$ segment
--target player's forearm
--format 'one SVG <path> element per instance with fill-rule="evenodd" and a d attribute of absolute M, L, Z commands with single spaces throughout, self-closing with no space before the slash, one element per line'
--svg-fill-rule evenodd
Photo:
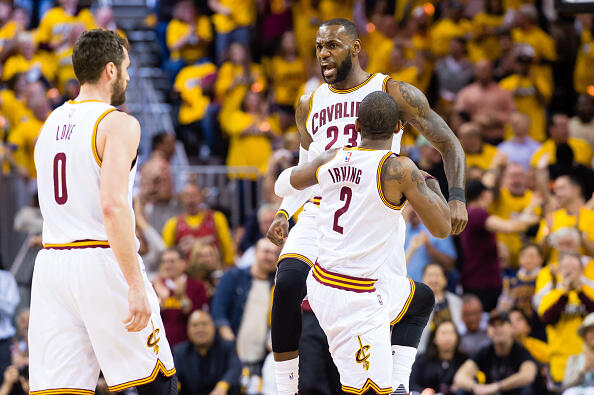
<path fill-rule="evenodd" d="M 119 264 L 125 279 L 130 287 L 142 287 L 143 283 L 136 251 L 136 245 L 133 221 L 129 206 L 124 201 L 104 203 L 102 207 L 105 227 L 110 246 Z"/>
<path fill-rule="evenodd" d="M 279 210 L 284 210 L 287 214 L 289 218 L 293 216 L 309 199 L 312 195 L 312 188 L 306 188 L 306 189 L 299 191 L 299 193 L 284 198 L 280 206 Z"/>

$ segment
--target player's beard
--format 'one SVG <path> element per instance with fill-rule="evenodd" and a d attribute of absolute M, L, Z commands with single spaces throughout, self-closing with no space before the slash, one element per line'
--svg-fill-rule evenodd
<path fill-rule="evenodd" d="M 114 82 L 113 89 L 111 97 L 111 105 L 118 106 L 124 103 L 126 99 L 126 95 L 125 97 L 127 87 L 127 83 L 125 83 L 123 78 L 122 78 L 120 70 L 118 68 L 118 79 Z"/>
<path fill-rule="evenodd" d="M 347 56 L 345 60 L 337 66 L 337 70 L 335 79 L 331 81 L 327 80 L 322 69 L 322 76 L 325 82 L 329 84 L 334 84 L 339 83 L 345 80 L 351 71 L 352 67 L 352 60 L 350 56 Z"/>

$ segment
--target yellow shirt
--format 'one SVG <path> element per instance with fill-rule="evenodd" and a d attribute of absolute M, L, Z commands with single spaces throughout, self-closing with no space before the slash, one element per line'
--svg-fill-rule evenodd
<path fill-rule="evenodd" d="M 56 73 L 55 61 L 53 57 L 50 53 L 43 51 L 44 52 L 39 52 L 34 55 L 31 60 L 28 60 L 23 56 L 19 54 L 12 56 L 6 60 L 2 73 L 2 80 L 6 81 L 13 77 L 17 73 L 27 72 L 35 67 L 39 68 L 44 77 L 50 81 L 53 81 Z"/>
<path fill-rule="evenodd" d="M 311 4 L 311 0 L 294 0 L 292 4 L 293 26 L 299 54 L 301 58 L 307 61 L 311 59 L 315 56 L 315 38 L 317 30 L 317 26 L 311 22 L 314 20 L 321 20 L 319 9 L 314 8 Z"/>
<path fill-rule="evenodd" d="M 482 146 L 482 151 L 478 154 L 466 154 L 466 163 L 468 168 L 475 167 L 485 170 L 489 168 L 491 164 L 493 159 L 497 152 L 497 148 L 495 146 L 485 143 Z"/>
<path fill-rule="evenodd" d="M 195 24 L 195 31 L 198 37 L 198 42 L 194 43 L 189 43 L 182 47 L 176 50 L 172 49 L 180 39 L 185 37 L 190 33 L 191 26 L 184 22 L 174 19 L 169 22 L 166 32 L 166 43 L 171 52 L 171 57 L 173 60 L 182 59 L 188 63 L 193 63 L 199 59 L 208 55 L 208 44 L 213 40 L 213 35 L 210 20 L 207 16 L 197 16 Z"/>
<path fill-rule="evenodd" d="M 523 345 L 530 354 L 535 359 L 539 362 L 543 364 L 548 364 L 550 361 L 550 350 L 548 344 L 536 338 L 531 337 L 527 337 L 524 341 Z"/>
<path fill-rule="evenodd" d="M 547 64 L 538 64 L 538 61 L 545 60 L 552 62 L 557 60 L 557 57 L 555 43 L 552 37 L 538 27 L 533 27 L 528 31 L 518 28 L 512 30 L 512 40 L 516 43 L 521 43 L 529 45 L 534 48 L 537 62 L 533 65 L 531 70 L 536 77 L 541 78 L 548 84 L 548 90 L 552 91 L 554 85 L 553 82 L 552 67 Z"/>
<path fill-rule="evenodd" d="M 36 171 L 34 161 L 34 150 L 35 142 L 44 123 L 33 116 L 24 122 L 18 124 L 11 132 L 7 140 L 18 147 L 13 155 L 15 162 L 27 169 L 28 173 L 31 178 L 36 178 Z"/>
<path fill-rule="evenodd" d="M 493 61 L 500 56 L 499 38 L 493 34 L 486 35 L 487 29 L 500 27 L 503 23 L 503 15 L 491 15 L 481 11 L 480 13 L 476 14 L 472 20 L 472 32 L 475 38 L 469 42 L 469 59 L 474 62 L 482 59 L 486 59 Z M 476 37 L 482 35 L 482 37 L 476 39 Z"/>
<path fill-rule="evenodd" d="M 219 0 L 220 4 L 230 9 L 232 14 L 228 16 L 222 14 L 216 13 L 212 16 L 213 23 L 217 32 L 220 33 L 228 33 L 237 28 L 249 26 L 255 24 L 256 14 L 256 8 L 253 0 Z"/>
<path fill-rule="evenodd" d="M 232 63 L 228 61 L 223 64 L 219 70 L 215 84 L 215 94 L 217 98 L 222 104 L 223 110 L 227 111 L 231 111 L 239 108 L 242 100 L 250 87 L 245 85 L 238 85 L 232 87 L 234 79 L 242 76 L 244 72 L 243 67 Z M 255 63 L 252 63 L 249 70 L 250 76 L 253 81 L 253 88 L 259 91 L 265 91 L 267 86 L 265 75 L 261 66 Z"/>
<path fill-rule="evenodd" d="M 390 55 L 394 45 L 393 40 L 385 35 L 377 29 L 362 36 L 362 45 L 368 56 L 368 64 L 366 70 L 372 73 L 377 72 L 386 73 L 389 68 L 390 62 Z"/>
<path fill-rule="evenodd" d="M 497 216 L 503 219 L 513 219 L 518 217 L 526 207 L 528 207 L 532 198 L 532 191 L 527 189 L 522 196 L 515 196 L 506 188 L 501 188 L 499 199 L 494 201 L 489 208 L 489 213 Z M 518 255 L 522 246 L 522 240 L 519 233 L 503 234 L 497 233 L 497 240 L 504 243 L 508 248 L 510 255 L 510 263 L 512 267 L 518 267 Z"/>
<path fill-rule="evenodd" d="M 8 89 L 0 90 L 0 110 L 6 117 L 10 125 L 10 128 L 15 128 L 20 123 L 26 121 L 27 118 L 34 116 L 27 106 L 25 101 L 17 98 L 14 93 L 14 92 Z"/>
<path fill-rule="evenodd" d="M 575 161 L 587 167 L 591 167 L 592 161 L 592 148 L 586 141 L 572 137 L 568 137 L 568 144 L 573 151 Z M 550 164 L 556 164 L 556 143 L 551 139 L 547 139 L 533 155 L 530 162 L 532 167 L 536 167 L 539 160 L 545 153 L 549 154 Z"/>
<path fill-rule="evenodd" d="M 410 84 L 416 87 L 419 82 L 419 69 L 415 66 L 409 66 L 401 69 L 397 71 L 390 73 L 390 77 L 395 80 L 405 82 Z"/>
<path fill-rule="evenodd" d="M 202 119 L 210 103 L 210 97 L 204 94 L 202 87 L 202 79 L 207 76 L 215 74 L 217 70 L 216 66 L 212 63 L 203 63 L 198 65 L 188 66 L 184 68 L 177 74 L 174 85 L 174 89 L 180 92 L 182 103 L 180 108 L 178 117 L 180 124 L 185 125 L 198 121 Z"/>
<path fill-rule="evenodd" d="M 320 16 L 322 21 L 324 21 L 335 18 L 342 18 L 352 20 L 353 0 L 320 0 L 319 3 Z"/>
<path fill-rule="evenodd" d="M 264 120 L 259 121 L 250 114 L 237 110 L 223 117 L 219 117 L 223 131 L 230 137 L 229 149 L 226 164 L 229 166 L 248 166 L 257 168 L 261 176 L 267 172 L 268 160 L 271 154 L 271 145 L 270 138 L 262 134 L 257 135 L 241 136 L 241 133 L 251 125 L 255 123 L 268 127 L 275 135 L 280 135 L 280 127 L 273 117 L 269 117 Z M 238 174 L 238 178 L 255 180 L 258 176 L 247 174 Z"/>
<path fill-rule="evenodd" d="M 16 33 L 24 30 L 22 26 L 13 21 L 8 21 L 5 25 L 0 28 L 0 52 L 6 43 L 6 42 L 11 40 L 15 37 Z"/>
<path fill-rule="evenodd" d="M 594 41 L 591 31 L 587 30 L 583 30 L 581 37 L 581 44 L 577 54 L 576 65 L 574 71 L 574 88 L 578 93 L 583 94 L 587 93 L 587 88 L 594 85 L 594 47 L 593 49 Z"/>
<path fill-rule="evenodd" d="M 431 29 L 431 35 L 432 39 L 431 50 L 436 57 L 440 57 L 448 55 L 450 51 L 449 48 L 451 38 L 462 37 L 471 31 L 472 26 L 470 21 L 463 19 L 455 23 L 452 19 L 444 18 L 436 23 Z"/>
<path fill-rule="evenodd" d="M 88 9 L 83 9 L 76 15 L 71 15 L 60 7 L 54 7 L 48 11 L 43 17 L 39 25 L 36 35 L 36 39 L 38 43 L 48 43 L 54 46 L 60 45 L 67 39 L 67 35 L 71 32 L 73 25 L 80 24 L 84 25 L 86 29 L 92 29 L 96 27 L 93 15 Z"/>
<path fill-rule="evenodd" d="M 305 82 L 307 78 L 305 63 L 300 57 L 290 62 L 279 56 L 274 56 L 271 62 L 270 75 L 273 82 L 273 87 L 276 103 L 281 105 L 292 106 L 298 98 L 298 92 L 301 84 Z"/>
<path fill-rule="evenodd" d="M 224 215 L 218 211 L 213 211 L 213 218 L 217 232 L 217 236 L 222 257 L 224 264 L 230 266 L 234 264 L 234 250 L 227 221 Z M 165 223 L 162 232 L 164 244 L 168 247 L 176 246 L 175 233 L 177 225 L 177 217 L 172 217 Z M 185 219 L 188 225 L 194 228 L 199 227 L 203 220 L 204 214 L 200 213 L 194 216 L 185 215 Z"/>
<path fill-rule="evenodd" d="M 546 137 L 545 128 L 546 128 L 545 109 L 543 105 L 538 101 L 536 94 L 536 88 L 544 96 L 545 100 L 549 100 L 552 94 L 549 86 L 546 81 L 541 77 L 535 76 L 533 79 L 516 74 L 514 74 L 505 78 L 500 82 L 500 86 L 504 89 L 511 91 L 514 97 L 514 101 L 517 111 L 524 113 L 530 118 L 530 137 L 540 142 L 544 141 Z"/>

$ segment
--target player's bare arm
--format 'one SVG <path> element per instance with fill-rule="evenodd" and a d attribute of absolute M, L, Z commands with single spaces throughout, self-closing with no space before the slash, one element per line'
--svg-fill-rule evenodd
<path fill-rule="evenodd" d="M 300 140 L 300 144 L 303 149 L 308 150 L 312 140 L 306 128 L 306 124 L 309 111 L 310 99 L 310 95 L 303 95 L 300 99 L 296 109 L 295 118 Z M 289 221 L 289 213 L 283 210 L 279 210 L 274 219 L 267 233 L 267 238 L 272 241 L 275 245 L 282 246 L 288 236 Z M 293 199 L 302 200 L 301 205 L 306 202 L 309 197 L 306 193 L 301 196 L 294 196 Z"/>
<path fill-rule="evenodd" d="M 425 178 L 427 173 L 421 172 L 410 159 L 403 157 L 391 157 L 384 162 L 381 172 L 381 180 L 382 189 L 387 200 L 394 205 L 399 205 L 404 196 L 408 200 L 432 235 L 440 238 L 444 238 L 450 235 L 451 227 L 450 209 L 440 190 L 438 182 L 429 176 Z"/>
<path fill-rule="evenodd" d="M 461 145 L 456 137 L 445 121 L 431 109 L 425 95 L 418 89 L 407 83 L 390 80 L 388 87 L 388 92 L 398 104 L 401 118 L 411 124 L 441 153 L 450 191 L 450 199 L 449 204 L 451 212 L 452 234 L 460 234 L 468 222 L 468 218 L 464 201 L 465 167 L 465 155 Z M 456 194 L 459 194 L 460 199 L 456 199 Z"/>
<path fill-rule="evenodd" d="M 286 169 L 283 172 L 279 177 L 275 185 L 275 192 L 278 196 L 287 197 L 295 194 L 318 183 L 317 172 L 320 167 L 333 159 L 336 155 L 338 148 L 336 148 L 324 152 L 315 159 L 306 163 Z"/>
<path fill-rule="evenodd" d="M 102 161 L 100 181 L 101 204 L 108 240 L 121 269 L 129 288 L 129 303 L 130 315 L 123 321 L 128 331 L 140 331 L 146 327 L 151 313 L 137 256 L 134 231 L 134 225 L 128 201 L 128 179 L 131 166 L 136 156 L 140 137 L 140 125 L 135 118 L 119 111 L 113 111 L 100 122 L 97 133 L 97 148 Z"/>

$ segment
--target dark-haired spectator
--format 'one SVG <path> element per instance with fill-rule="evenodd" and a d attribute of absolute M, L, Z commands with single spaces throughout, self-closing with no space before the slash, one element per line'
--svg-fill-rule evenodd
<path fill-rule="evenodd" d="M 437 58 L 448 56 L 453 52 L 451 46 L 452 40 L 457 40 L 457 45 L 456 49 L 458 53 L 465 54 L 465 42 L 464 37 L 470 33 L 472 26 L 470 21 L 463 16 L 463 4 L 457 1 L 447 3 L 448 8 L 445 15 L 430 27 L 429 35 L 431 39 L 430 48 L 433 55 Z M 472 77 L 472 72 L 470 72 L 470 80 Z M 435 70 L 440 70 L 438 65 Z"/>
<path fill-rule="evenodd" d="M 426 349 L 431 332 L 435 330 L 439 323 L 443 321 L 452 321 L 458 329 L 463 326 L 462 315 L 462 301 L 460 297 L 453 293 L 447 291 L 447 280 L 446 273 L 440 264 L 430 263 L 424 268 L 422 281 L 430 287 L 435 296 L 435 303 L 433 311 L 429 318 L 428 323 L 422 333 L 417 352 L 422 353 Z"/>
<path fill-rule="evenodd" d="M 529 136 L 530 128 L 530 117 L 527 115 L 517 111 L 510 115 L 510 128 L 513 133 L 513 137 L 503 142 L 497 146 L 497 150 L 506 156 L 509 163 L 520 163 L 525 170 L 529 170 L 530 166 L 530 159 L 540 146 L 540 144 Z"/>
<path fill-rule="evenodd" d="M 490 317 L 488 327 L 488 334 L 492 344 L 485 346 L 473 354 L 471 358 L 464 363 L 457 372 L 454 378 L 454 385 L 460 390 L 459 394 L 492 394 L 499 393 L 507 395 L 521 395 L 532 394 L 532 385 L 537 375 L 537 367 L 527 350 L 514 341 L 512 334 L 512 327 L 506 313 L 496 313 Z M 475 381 L 475 376 L 480 371 L 484 373 L 485 381 L 480 383 Z"/>
<path fill-rule="evenodd" d="M 190 277 L 185 273 L 187 269 L 187 263 L 181 251 L 174 248 L 170 248 L 161 253 L 161 270 L 158 276 L 154 279 L 153 285 L 158 296 L 161 308 L 161 314 L 168 340 L 172 346 L 187 339 L 186 327 L 189 315 L 192 311 L 199 310 L 208 310 L 208 300 L 205 288 L 203 284 Z"/>
<path fill-rule="evenodd" d="M 544 260 L 542 252 L 538 245 L 528 243 L 523 245 L 519 252 L 519 267 L 516 271 L 512 270 L 508 270 L 504 273 L 503 280 L 503 291 L 498 304 L 499 309 L 507 310 L 510 308 L 518 308 L 531 318 L 534 314 L 532 306 L 532 301 L 535 294 L 536 284 L 537 278 L 542 268 Z"/>
<path fill-rule="evenodd" d="M 20 300 L 17 284 L 12 274 L 8 271 L 0 270 L 0 372 L 4 373 L 5 369 L 11 364 L 11 353 L 10 349 L 12 338 L 16 332 L 12 322 L 13 316 L 16 308 Z"/>
<path fill-rule="evenodd" d="M 582 194 L 587 199 L 593 196 L 594 190 L 594 172 L 590 166 L 585 166 L 575 161 L 574 156 L 575 158 L 574 152 L 570 145 L 566 143 L 563 143 L 556 146 L 556 151 L 555 156 L 557 162 L 548 166 L 549 178 L 554 181 L 558 176 L 570 174 L 579 182 L 582 188 Z"/>
<path fill-rule="evenodd" d="M 256 262 L 251 267 L 242 269 L 235 267 L 230 268 L 221 278 L 212 301 L 212 315 L 220 335 L 225 339 L 232 340 L 237 337 L 242 326 L 246 335 L 250 335 L 249 329 L 251 325 L 253 330 L 252 334 L 261 338 L 261 352 L 265 351 L 265 341 L 271 297 L 270 292 L 273 283 L 276 270 L 276 261 L 280 253 L 280 248 L 271 243 L 268 239 L 260 239 L 256 245 Z M 249 309 L 251 313 L 245 313 Z M 241 350 L 245 352 L 249 350 Z"/>
<path fill-rule="evenodd" d="M 513 74 L 515 69 L 516 59 L 516 55 L 514 49 L 514 45 L 510 31 L 504 31 L 498 35 L 498 48 L 499 56 L 494 61 L 494 79 L 499 82 L 503 79 Z"/>
<path fill-rule="evenodd" d="M 206 243 L 196 243 L 190 253 L 189 260 L 188 275 L 202 283 L 206 289 L 207 295 L 210 300 L 214 294 L 218 282 L 223 273 L 223 265 L 219 250 L 213 245 Z"/>
<path fill-rule="evenodd" d="M 179 71 L 186 65 L 192 64 L 209 55 L 209 48 L 213 38 L 213 34 L 211 24 L 207 15 L 199 15 L 191 0 L 178 1 L 173 10 L 173 18 L 167 26 L 166 37 L 167 46 L 170 52 L 170 61 L 168 67 L 172 81 Z"/>
<path fill-rule="evenodd" d="M 414 210 L 410 210 L 407 217 L 405 235 L 405 248 L 407 267 L 407 275 L 415 281 L 423 281 L 425 267 L 432 262 L 438 263 L 443 269 L 446 274 L 453 271 L 457 255 L 453 240 L 449 237 L 442 240 L 431 235 Z"/>
<path fill-rule="evenodd" d="M 493 161 L 497 154 L 497 148 L 490 144 L 484 142 L 481 133 L 482 129 L 481 125 L 475 122 L 468 122 L 461 125 L 457 132 L 459 138 L 466 155 L 466 163 L 468 168 L 477 167 L 485 171 L 492 166 Z"/>
<path fill-rule="evenodd" d="M 561 280 L 557 287 L 551 290 L 543 297 L 538 309 L 539 318 L 547 325 L 547 338 L 550 351 L 550 372 L 553 380 L 557 383 L 562 383 L 566 362 L 570 355 L 581 353 L 583 340 L 576 331 L 587 314 L 594 312 L 594 293 L 591 288 L 586 286 L 584 279 L 584 268 L 580 255 L 575 253 L 564 253 L 559 259 L 559 272 Z"/>
<path fill-rule="evenodd" d="M 462 353 L 458 349 L 460 339 L 455 325 L 452 321 L 444 320 L 436 324 L 435 328 L 431 332 L 426 352 L 418 356 L 413 365 L 410 378 L 410 390 L 414 393 L 433 394 L 438 393 L 447 394 L 455 392 L 452 386 L 455 373 L 468 357 Z M 432 392 L 427 390 L 431 388 Z"/>
<path fill-rule="evenodd" d="M 182 250 L 186 257 L 189 256 L 193 246 L 198 242 L 211 244 L 217 247 L 221 252 L 225 265 L 232 265 L 234 261 L 234 255 L 233 246 L 226 217 L 221 212 L 211 209 L 203 203 L 203 196 L 200 187 L 189 182 L 183 189 L 180 195 L 181 202 L 184 207 L 184 212 L 177 216 L 169 219 L 164 226 L 162 231 L 163 239 L 167 247 L 177 246 Z"/>
<path fill-rule="evenodd" d="M 515 341 L 526 349 L 535 360 L 542 364 L 548 364 L 550 361 L 550 351 L 547 343 L 537 338 L 531 336 L 532 330 L 531 316 L 527 315 L 523 310 L 516 308 L 509 311 L 509 317 L 512 328 L 512 334 Z"/>
<path fill-rule="evenodd" d="M 256 9 L 254 0 L 208 0 L 208 6 L 214 13 L 212 19 L 216 32 L 215 42 L 216 60 L 218 64 L 222 63 L 227 50 L 232 43 L 240 43 L 248 47 L 250 40 L 250 29 L 256 20 Z"/>
<path fill-rule="evenodd" d="M 236 351 L 235 344 L 231 341 L 225 340 L 217 334 L 212 318 L 209 313 L 202 311 L 195 311 L 188 317 L 187 333 L 188 341 L 176 345 L 173 349 L 173 353 L 179 384 L 180 395 L 199 394 L 208 394 L 215 395 L 240 394 L 239 381 L 241 374 L 241 364 Z"/>
<path fill-rule="evenodd" d="M 506 26 L 504 26 L 504 9 L 502 0 L 487 0 L 483 2 L 485 8 L 473 16 L 472 21 L 472 27 L 473 39 L 469 44 L 470 59 L 474 61 L 482 59 L 486 59 L 493 61 L 499 57 L 501 52 L 498 39 L 498 35 L 506 31 Z"/>
<path fill-rule="evenodd" d="M 580 139 L 586 141 L 592 147 L 594 147 L 594 96 L 582 94 L 578 97 L 576 107 L 576 114 L 569 121 L 569 125 L 568 125 L 570 137 Z"/>
<path fill-rule="evenodd" d="M 472 80 L 474 72 L 474 66 L 468 59 L 466 55 L 465 40 L 461 38 L 452 38 L 449 45 L 449 52 L 447 56 L 437 62 L 435 68 L 439 89 L 439 96 L 442 104 L 445 108 L 449 108 L 454 102 L 457 94 Z M 434 41 L 438 41 L 436 38 Z"/>
<path fill-rule="evenodd" d="M 158 155 L 162 157 L 167 161 L 170 162 L 175 153 L 176 140 L 174 135 L 166 132 L 160 132 L 153 135 L 151 140 L 152 146 L 152 150 L 151 155 Z"/>
<path fill-rule="evenodd" d="M 174 184 L 171 164 L 159 154 L 153 155 L 139 168 L 139 194 L 137 195 L 139 206 L 150 225 L 157 230 L 162 230 L 164 225 L 168 219 L 179 214 L 182 209 L 177 199 L 173 199 L 174 189 Z"/>
<path fill-rule="evenodd" d="M 543 155 L 548 154 L 549 164 L 553 164 L 557 163 L 556 152 L 557 145 L 568 144 L 573 151 L 575 161 L 590 168 L 592 164 L 592 149 L 586 141 L 576 138 L 570 137 L 569 130 L 569 118 L 564 114 L 557 113 L 552 116 L 549 130 L 551 138 L 546 140 L 538 150 L 534 154 L 531 159 L 531 166 L 536 167 L 539 160 Z"/>
<path fill-rule="evenodd" d="M 492 201 L 492 192 L 485 187 L 481 181 L 470 181 L 467 185 L 466 191 L 467 195 L 468 225 L 460 236 L 462 250 L 464 258 L 464 263 L 461 274 L 461 282 L 465 293 L 472 293 L 477 295 L 482 301 L 484 309 L 488 312 L 495 308 L 501 289 L 501 270 L 499 262 L 495 233 L 508 233 L 523 232 L 530 226 L 538 222 L 538 218 L 533 215 L 530 211 L 522 213 L 518 218 L 510 219 L 504 219 L 490 214 L 487 210 Z"/>
<path fill-rule="evenodd" d="M 493 67 L 491 62 L 487 60 L 481 60 L 476 63 L 474 71 L 475 82 L 467 86 L 458 93 L 454 108 L 458 111 L 463 111 L 467 113 L 471 116 L 471 120 L 482 125 L 482 136 L 485 141 L 491 144 L 496 145 L 502 141 L 505 133 L 504 128 L 505 124 L 509 122 L 510 116 L 515 108 L 513 97 L 510 92 L 500 87 L 493 79 Z"/>
<path fill-rule="evenodd" d="M 570 356 L 567 362 L 562 384 L 564 389 L 575 387 L 581 388 L 594 387 L 594 313 L 590 313 L 586 317 L 578 329 L 578 335 L 584 339 L 584 345 L 582 353 Z M 569 395 L 575 392 L 565 392 Z M 574 393 L 580 393 L 579 390 Z"/>
<path fill-rule="evenodd" d="M 258 209 L 255 214 L 250 216 L 246 222 L 244 235 L 239 244 L 239 248 L 243 253 L 236 266 L 241 267 L 247 267 L 252 265 L 255 261 L 255 246 L 256 242 L 265 236 L 271 224 L 278 209 L 278 205 L 268 204 L 263 204 Z"/>
<path fill-rule="evenodd" d="M 284 32 L 280 41 L 280 47 L 277 55 L 270 60 L 270 65 L 268 73 L 271 79 L 272 89 L 274 103 L 283 111 L 289 114 L 294 114 L 293 106 L 299 98 L 298 94 L 301 84 L 305 82 L 307 78 L 306 67 L 304 60 L 298 56 L 297 42 L 294 33 L 291 31 Z"/>
<path fill-rule="evenodd" d="M 512 92 L 514 99 L 516 109 L 530 117 L 530 137 L 539 142 L 544 141 L 546 137 L 545 130 L 545 107 L 552 95 L 552 91 L 546 79 L 541 75 L 534 75 L 530 69 L 533 67 L 535 55 L 534 50 L 531 46 L 525 45 L 517 45 L 514 49 L 515 60 L 514 73 L 501 80 L 500 84 L 503 88 Z"/>
<path fill-rule="evenodd" d="M 459 347 L 462 352 L 469 355 L 488 343 L 490 341 L 487 335 L 486 328 L 486 320 L 484 320 L 484 312 L 482 304 L 479 298 L 475 295 L 472 294 L 462 295 L 462 320 L 463 324 L 459 329 L 460 339 L 460 343 Z"/>

